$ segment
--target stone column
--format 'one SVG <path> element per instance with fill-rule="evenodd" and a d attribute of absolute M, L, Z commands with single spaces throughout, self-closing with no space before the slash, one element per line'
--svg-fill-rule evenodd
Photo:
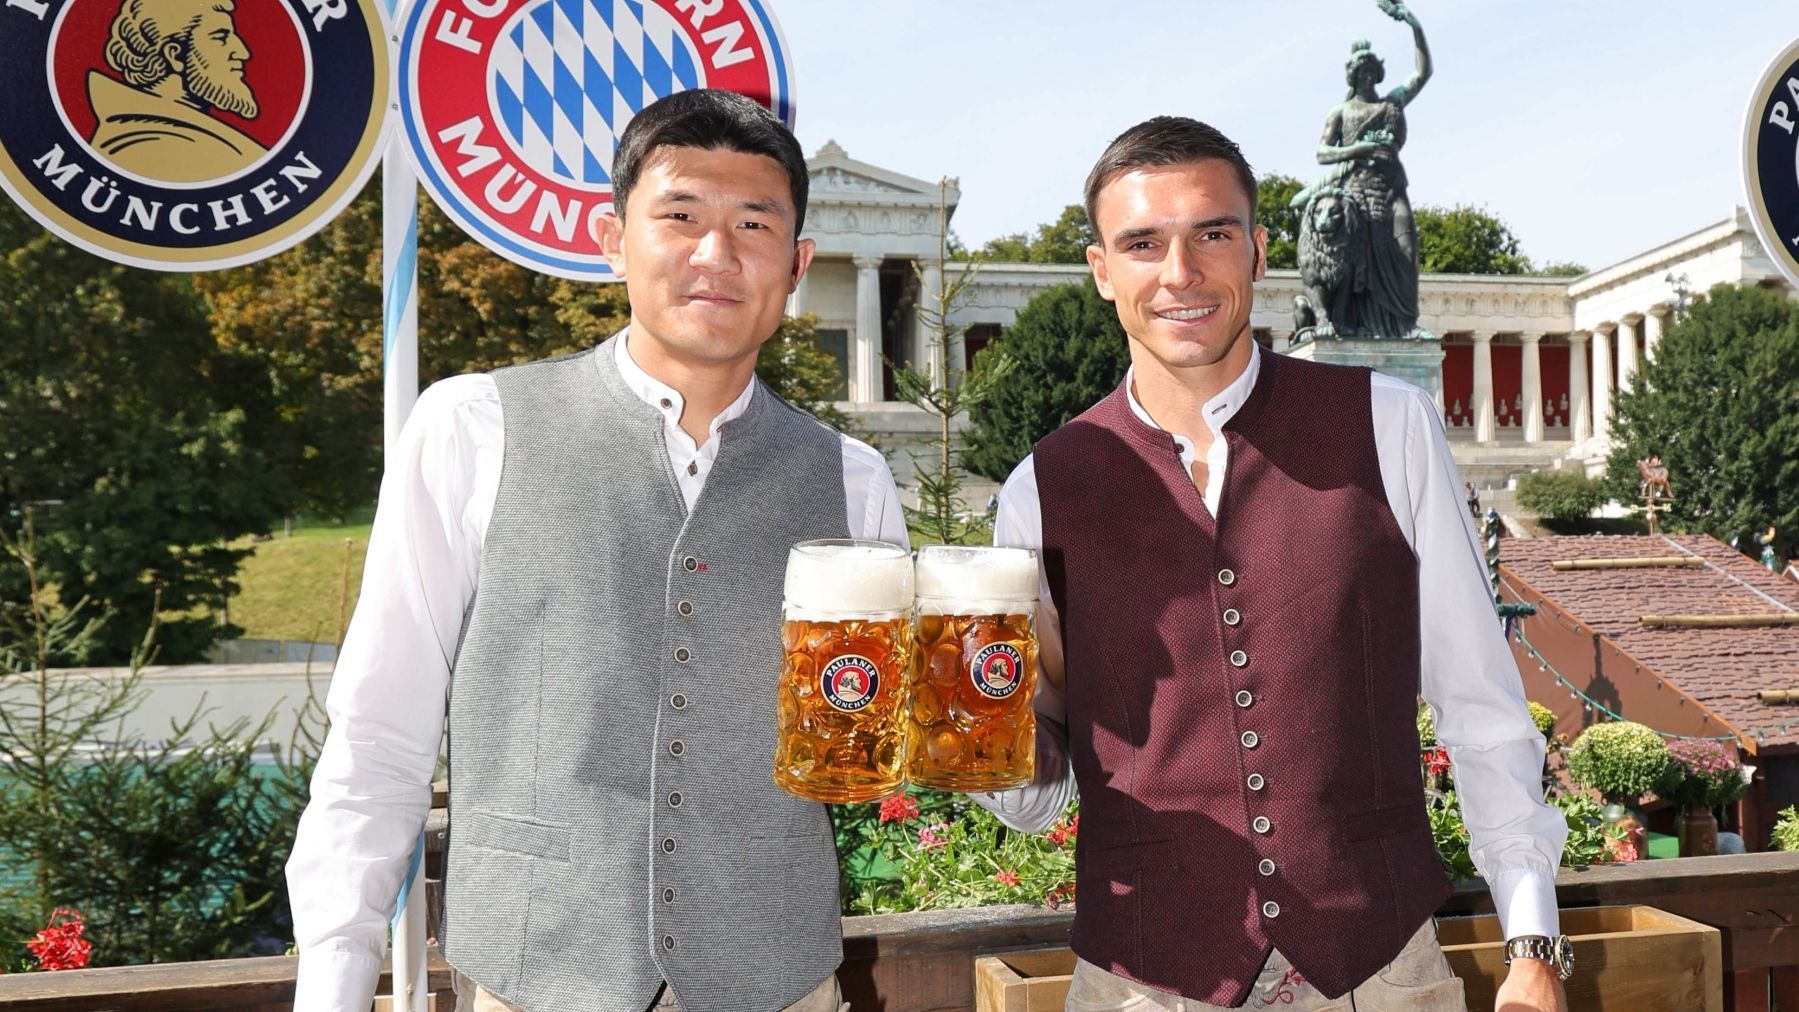
<path fill-rule="evenodd" d="M 941 379 L 938 341 L 938 334 L 931 324 L 939 309 L 938 300 L 942 285 L 941 266 L 937 261 L 919 261 L 921 275 L 915 318 L 915 340 L 912 359 L 914 367 L 924 372 L 935 381 Z M 951 348 L 952 363 L 956 349 Z"/>
<path fill-rule="evenodd" d="M 793 293 L 788 297 L 785 315 L 792 317 L 798 317 L 806 312 L 806 301 L 810 275 L 809 271 L 807 275 L 802 275 Z"/>
<path fill-rule="evenodd" d="M 1519 335 L 1522 343 L 1522 389 L 1523 433 L 1526 443 L 1539 443 L 1543 441 L 1545 427 L 1541 367 L 1540 342 L 1544 335 L 1539 333 L 1523 333 Z"/>
<path fill-rule="evenodd" d="M 881 257 L 857 256 L 852 259 L 857 269 L 857 307 L 853 354 L 853 373 L 850 393 L 852 401 L 864 403 L 883 401 L 882 366 L 881 358 L 882 346 L 879 271 Z"/>
<path fill-rule="evenodd" d="M 1633 389 L 1638 371 L 1638 349 L 1637 342 L 1638 324 L 1641 318 L 1637 316 L 1629 316 L 1622 319 L 1618 326 L 1616 338 L 1617 367 L 1617 386 L 1620 392 Z"/>
<path fill-rule="evenodd" d="M 1646 314 L 1644 322 L 1645 330 L 1645 337 L 1644 356 L 1649 361 L 1654 361 L 1656 357 L 1656 347 L 1669 322 L 1669 316 L 1665 310 L 1661 312 L 1653 312 Z"/>
<path fill-rule="evenodd" d="M 1491 341 L 1495 335 L 1493 331 L 1478 331 L 1471 334 L 1473 342 L 1473 407 L 1475 438 L 1477 442 L 1486 443 L 1494 441 L 1496 433 Z"/>
<path fill-rule="evenodd" d="M 1279 328 L 1270 328 L 1271 350 L 1278 354 L 1286 354 L 1290 348 L 1293 331 Z"/>
<path fill-rule="evenodd" d="M 1592 420 L 1589 398 L 1589 384 L 1587 354 L 1588 332 L 1582 331 L 1571 333 L 1567 336 L 1569 347 L 1569 414 L 1570 438 L 1578 445 L 1592 437 Z"/>
<path fill-rule="evenodd" d="M 1595 438 L 1603 439 L 1609 436 L 1611 417 L 1612 376 L 1611 355 L 1611 330 L 1615 325 L 1607 323 L 1596 326 L 1592 332 L 1592 433 Z"/>

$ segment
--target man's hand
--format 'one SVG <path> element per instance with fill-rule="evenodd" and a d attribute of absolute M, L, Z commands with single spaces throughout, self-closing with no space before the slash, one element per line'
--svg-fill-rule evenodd
<path fill-rule="evenodd" d="M 1551 964 L 1543 960 L 1516 957 L 1510 965 L 1509 970 L 1496 995 L 1496 1012 L 1567 1012 L 1568 1008 L 1563 986 Z"/>

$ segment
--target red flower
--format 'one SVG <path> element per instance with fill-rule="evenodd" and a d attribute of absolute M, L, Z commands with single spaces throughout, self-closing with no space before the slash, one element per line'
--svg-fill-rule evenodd
<path fill-rule="evenodd" d="M 1048 891 L 1045 895 L 1045 903 L 1051 910 L 1058 909 L 1064 904 L 1073 900 L 1074 896 L 1074 884 L 1070 882 L 1058 886 Z"/>
<path fill-rule="evenodd" d="M 1421 758 L 1429 774 L 1434 776 L 1449 773 L 1451 769 L 1451 763 L 1446 748 L 1440 746 L 1424 751 Z"/>
<path fill-rule="evenodd" d="M 902 794 L 884 799 L 880 805 L 879 821 L 883 824 L 890 822 L 908 822 L 918 817 L 920 810 L 916 800 L 908 794 Z"/>
<path fill-rule="evenodd" d="M 43 969 L 49 971 L 78 969 L 87 966 L 92 946 L 84 937 L 85 925 L 78 910 L 59 908 L 53 912 L 49 924 L 25 944 Z"/>
<path fill-rule="evenodd" d="M 1013 870 L 1006 869 L 997 872 L 992 876 L 994 880 L 1009 887 L 1015 887 L 1019 885 L 1021 881 L 1020 876 Z"/>

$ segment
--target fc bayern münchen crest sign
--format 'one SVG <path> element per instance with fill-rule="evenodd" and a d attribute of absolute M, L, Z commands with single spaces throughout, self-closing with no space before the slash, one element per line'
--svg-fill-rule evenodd
<path fill-rule="evenodd" d="M 643 107 L 675 91 L 706 87 L 737 91 L 764 103 L 791 127 L 793 122 L 792 67 L 778 26 L 762 0 L 415 0 L 401 28 L 400 114 L 420 178 L 433 198 L 463 229 L 494 252 L 535 271 L 578 280 L 613 280 L 593 233 L 593 221 L 612 206 L 611 161 L 619 134 Z"/>
<path fill-rule="evenodd" d="M 0 184 L 32 217 L 63 238 L 111 261 L 164 270 L 195 271 L 242 265 L 291 247 L 322 227 L 353 199 L 372 173 L 382 149 L 392 86 L 389 31 L 379 0 L 3 0 L 0 17 Z"/>
<path fill-rule="evenodd" d="M 1799 287 L 1799 39 L 1778 55 L 1760 80 L 1749 106 L 1745 127 L 1743 164 L 1753 224 L 1771 258 L 1791 282 Z"/>

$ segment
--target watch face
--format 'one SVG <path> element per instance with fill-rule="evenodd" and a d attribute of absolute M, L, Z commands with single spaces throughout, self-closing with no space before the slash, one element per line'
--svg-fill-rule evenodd
<path fill-rule="evenodd" d="M 1564 981 L 1572 975 L 1574 964 L 1574 956 L 1571 943 L 1566 935 L 1560 935 L 1555 939 L 1553 947 L 1554 956 L 1553 961 L 1559 976 Z"/>

